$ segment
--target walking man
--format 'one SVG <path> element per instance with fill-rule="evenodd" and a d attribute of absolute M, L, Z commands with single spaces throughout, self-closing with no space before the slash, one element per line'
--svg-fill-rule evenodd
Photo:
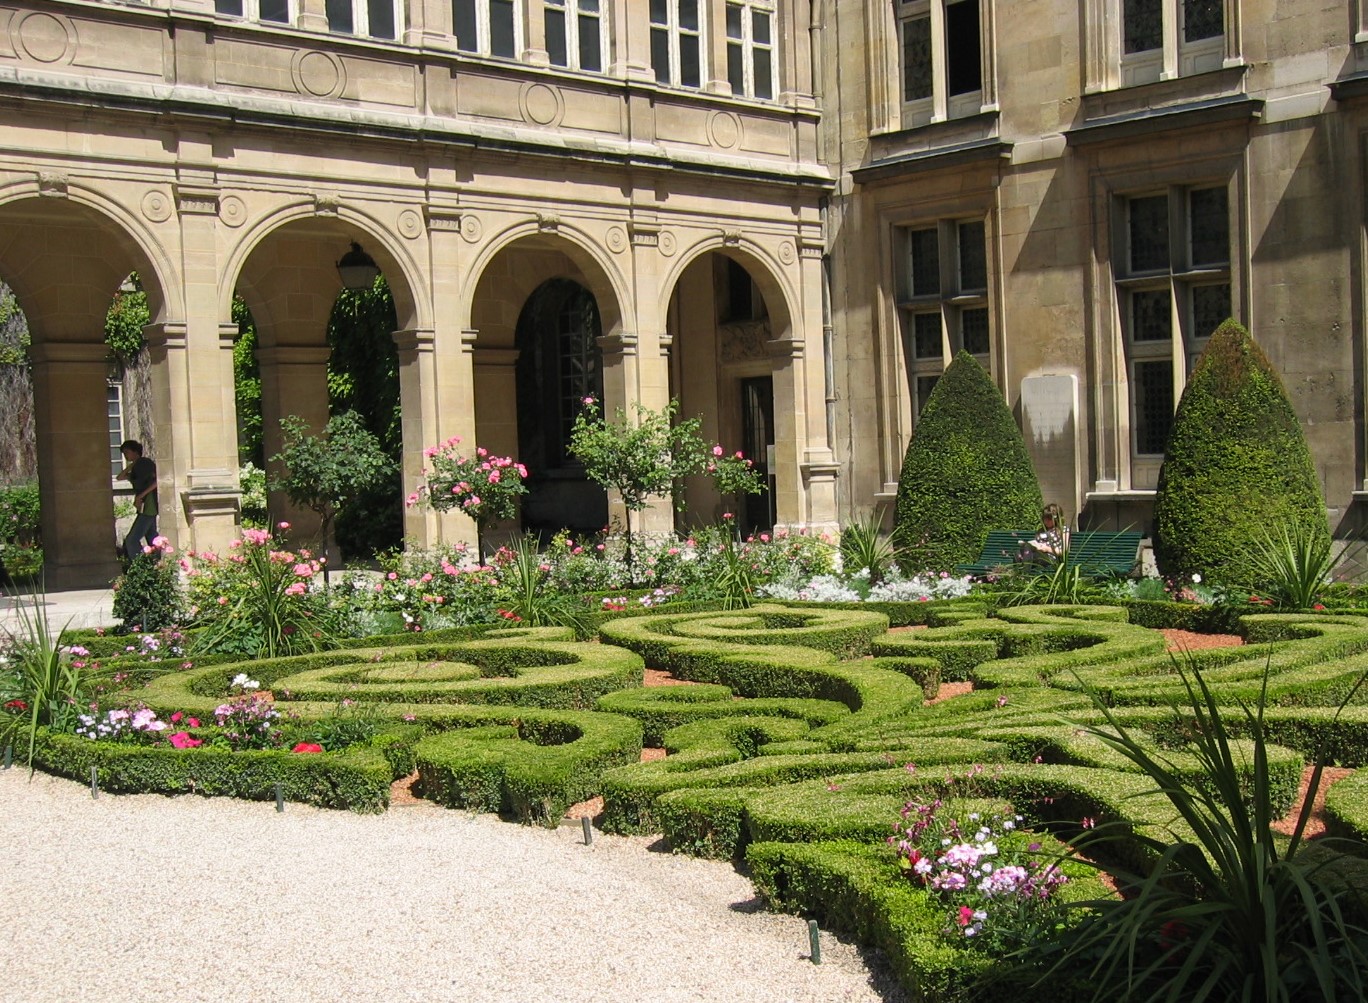
<path fill-rule="evenodd" d="M 158 498 L 157 493 L 157 474 L 155 462 L 143 455 L 143 445 L 136 440 L 129 439 L 122 443 L 120 450 L 126 462 L 124 470 L 118 475 L 118 479 L 130 481 L 134 493 L 135 518 L 123 544 L 126 559 L 131 562 L 142 552 L 144 543 L 150 546 L 157 535 Z"/>

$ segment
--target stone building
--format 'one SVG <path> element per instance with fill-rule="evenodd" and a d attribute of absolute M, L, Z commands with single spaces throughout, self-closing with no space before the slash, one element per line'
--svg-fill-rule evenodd
<path fill-rule="evenodd" d="M 347 267 L 386 276 L 398 313 L 405 494 L 420 481 L 424 447 L 453 436 L 522 458 L 539 476 L 523 515 L 530 524 L 602 525 L 606 505 L 563 454 L 567 426 L 582 395 L 658 408 L 673 396 L 716 438 L 758 457 L 772 488 L 746 521 L 826 529 L 890 500 L 917 409 L 951 355 L 962 347 L 984 361 L 1020 418 L 1047 494 L 1094 523 L 1144 524 L 1171 411 L 1205 334 L 1230 313 L 1249 324 L 1284 376 L 1318 462 L 1336 525 L 1345 525 L 1364 484 L 1364 287 L 1362 141 L 1368 110 L 1368 9 L 1290 0 L 161 0 L 151 3 L 0 0 L 0 271 L 30 320 L 49 587 L 105 583 L 114 573 L 103 317 L 113 291 L 134 271 L 148 294 L 163 532 L 179 547 L 221 547 L 233 536 L 238 509 L 231 308 L 240 295 L 256 320 L 267 433 L 288 413 L 321 425 L 327 410 L 325 322 Z M 408 510 L 405 531 L 417 543 L 474 536 L 463 517 Z M 724 501 L 691 484 L 690 512 L 709 519 Z"/>

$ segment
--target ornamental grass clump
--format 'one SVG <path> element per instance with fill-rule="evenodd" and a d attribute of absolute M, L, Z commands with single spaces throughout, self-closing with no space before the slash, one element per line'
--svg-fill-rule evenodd
<path fill-rule="evenodd" d="M 39 591 L 28 604 L 22 596 L 14 596 L 14 607 L 18 615 L 18 630 L 8 635 L 7 651 L 0 672 L 0 693 L 6 713 L 0 721 L 0 742 L 9 746 L 24 729 L 28 731 L 27 763 L 32 773 L 39 727 L 68 732 L 73 731 L 91 685 L 92 665 L 65 642 L 66 626 L 53 630 L 46 612 L 46 594 Z"/>
<path fill-rule="evenodd" d="M 1074 903 L 1080 920 L 1033 950 L 1032 959 L 1043 952 L 1055 962 L 1043 981 L 1058 973 L 1083 974 L 1095 989 L 1093 999 L 1227 1003 L 1297 1003 L 1301 1001 L 1359 1001 L 1368 996 L 1368 902 L 1334 873 L 1340 850 L 1362 854 L 1364 846 L 1346 841 L 1320 840 L 1314 848 L 1304 839 L 1325 763 L 1316 763 L 1290 839 L 1272 832 L 1275 814 L 1264 713 L 1269 668 L 1254 706 L 1222 707 L 1190 654 L 1175 664 L 1187 694 L 1180 713 L 1194 739 L 1188 750 L 1199 761 L 1204 782 L 1191 783 L 1192 770 L 1181 768 L 1123 726 L 1100 695 L 1093 698 L 1106 723 L 1080 728 L 1139 768 L 1175 813 L 1169 832 L 1135 831 L 1123 823 L 1103 824 L 1077 843 L 1087 857 L 1107 857 L 1117 841 L 1142 848 L 1152 863 L 1140 873 L 1109 867 L 1126 893 L 1122 897 Z M 1339 706 L 1340 711 L 1353 699 L 1364 680 L 1360 678 Z M 1242 747 L 1231 739 L 1235 727 L 1251 741 Z"/>

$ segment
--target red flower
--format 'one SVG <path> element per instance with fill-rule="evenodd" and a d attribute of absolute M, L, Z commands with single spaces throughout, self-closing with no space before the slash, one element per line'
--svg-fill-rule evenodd
<path fill-rule="evenodd" d="M 960 906 L 958 914 L 958 926 L 965 927 L 969 925 L 973 918 L 973 909 L 967 906 Z"/>
<path fill-rule="evenodd" d="M 324 751 L 321 745 L 313 743 L 300 742 L 293 747 L 292 752 L 297 753 L 321 753 Z"/>
<path fill-rule="evenodd" d="M 197 747 L 203 744 L 202 740 L 191 737 L 187 732 L 178 732 L 168 736 L 168 740 L 175 748 L 182 749 Z"/>
<path fill-rule="evenodd" d="M 13 699 L 4 704 L 5 709 L 15 713 L 19 713 L 28 710 L 28 704 L 21 699 Z"/>

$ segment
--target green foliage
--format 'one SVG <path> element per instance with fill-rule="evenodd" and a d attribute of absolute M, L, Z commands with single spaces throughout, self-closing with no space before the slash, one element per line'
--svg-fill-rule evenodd
<path fill-rule="evenodd" d="M 54 631 L 48 619 L 46 595 L 40 590 L 28 601 L 16 595 L 17 629 L 9 634 L 9 652 L 0 665 L 0 696 L 4 697 L 7 713 L 0 721 L 0 743 L 9 746 L 26 727 L 28 734 L 27 761 L 31 771 L 34 767 L 37 736 L 41 727 L 65 732 L 73 730 L 91 686 L 90 665 L 67 649 L 64 626 Z"/>
<path fill-rule="evenodd" d="M 114 582 L 113 615 L 120 620 L 125 629 L 152 632 L 180 622 L 182 603 L 179 575 L 176 563 L 164 556 L 162 548 L 154 548 L 152 552 L 134 555 L 124 574 Z"/>
<path fill-rule="evenodd" d="M 383 276 L 378 276 L 370 290 L 342 290 L 334 304 L 328 327 L 329 356 L 328 376 L 330 412 L 356 411 L 393 464 L 384 477 L 360 489 L 338 512 L 335 531 L 338 544 L 346 554 L 366 556 L 401 545 L 403 537 L 402 491 L 398 466 L 402 444 L 398 351 L 393 336 L 398 324 L 391 292 Z"/>
<path fill-rule="evenodd" d="M 1130 894 L 1086 902 L 1084 920 L 1061 938 L 1055 970 L 1072 971 L 1086 965 L 1098 999 L 1291 1001 L 1295 999 L 1363 1000 L 1368 959 L 1368 929 L 1362 925 L 1363 901 L 1350 902 L 1347 890 L 1327 881 L 1326 857 L 1307 852 L 1303 839 L 1324 764 L 1317 764 L 1291 838 L 1284 845 L 1270 828 L 1280 812 L 1274 803 L 1263 696 L 1234 715 L 1252 740 L 1253 791 L 1245 781 L 1252 755 L 1237 748 L 1215 693 L 1192 660 L 1178 667 L 1188 696 L 1180 712 L 1187 719 L 1203 781 L 1198 783 L 1126 728 L 1099 697 L 1097 705 L 1107 722 L 1084 730 L 1142 770 L 1181 820 L 1181 828 L 1166 838 L 1132 831 L 1129 826 L 1103 827 L 1084 852 L 1105 854 L 1109 840 L 1139 841 L 1156 860 L 1148 872 L 1118 875 Z"/>
<path fill-rule="evenodd" d="M 1039 521 L 1042 501 L 1032 464 L 1015 421 L 987 372 L 969 354 L 961 352 L 942 375 L 919 417 L 902 467 L 895 510 L 894 543 L 901 549 L 906 570 L 951 569 L 955 564 L 971 562 L 978 554 L 987 530 L 1032 527 Z"/>
<path fill-rule="evenodd" d="M 848 575 L 868 568 L 870 585 L 876 585 L 883 580 L 897 557 L 897 551 L 891 540 L 883 535 L 880 518 L 876 515 L 871 515 L 862 521 L 854 523 L 842 529 L 840 540 L 840 549 L 843 569 Z"/>
<path fill-rule="evenodd" d="M 1319 525 L 1314 521 L 1298 521 L 1265 530 L 1258 538 L 1250 562 L 1253 577 L 1246 584 L 1252 593 L 1272 601 L 1278 609 L 1310 609 L 1316 606 L 1330 580 L 1330 575 L 1348 545 L 1334 547 L 1322 519 Z"/>
<path fill-rule="evenodd" d="M 498 598 L 501 613 L 509 619 L 534 627 L 551 626 L 571 627 L 580 636 L 589 636 L 589 609 L 580 597 L 567 594 L 549 587 L 549 565 L 544 562 L 540 553 L 537 539 L 533 536 L 524 536 L 511 547 L 500 552 L 494 562 L 499 574 Z"/>
<path fill-rule="evenodd" d="M 127 363 L 137 356 L 144 347 L 143 330 L 151 321 L 147 298 L 141 287 L 137 274 L 133 273 L 129 278 L 133 289 L 126 291 L 122 288 L 115 293 L 105 321 L 105 342 L 113 356 L 121 362 Z"/>
<path fill-rule="evenodd" d="M 26 545 L 36 543 L 40 540 L 41 520 L 39 487 L 36 482 L 0 487 L 0 543 Z"/>
<path fill-rule="evenodd" d="M 325 649 L 334 645 L 340 632 L 339 613 L 328 605 L 326 594 L 311 589 L 308 585 L 321 568 L 309 552 L 277 551 L 268 531 L 244 529 L 242 539 L 231 546 L 239 552 L 224 560 L 209 551 L 194 555 L 188 575 L 191 611 L 197 631 L 194 652 L 229 653 L 266 657 Z"/>
<path fill-rule="evenodd" d="M 271 485 L 285 492 L 292 502 L 318 513 L 321 519 L 321 538 L 327 541 L 337 510 L 366 488 L 381 481 L 393 471 L 393 464 L 374 435 L 364 425 L 362 418 L 354 412 L 344 412 L 330 418 L 321 435 L 311 435 L 307 424 L 294 415 L 281 419 L 283 450 L 271 460 L 284 466 L 284 474 Z"/>
<path fill-rule="evenodd" d="M 232 320 L 238 324 L 239 334 L 233 346 L 234 389 L 238 431 L 238 451 L 240 462 L 254 464 L 258 469 L 264 466 L 263 429 L 260 366 L 256 358 L 257 336 L 253 320 L 244 300 L 239 296 L 235 296 L 232 305 Z"/>
<path fill-rule="evenodd" d="M 635 401 L 635 421 L 630 420 L 624 409 L 618 408 L 612 422 L 599 413 L 597 401 L 586 398 L 571 430 L 569 450 L 583 465 L 587 476 L 605 488 L 615 490 L 628 514 L 626 530 L 628 567 L 632 567 L 632 536 L 631 513 L 644 511 L 652 498 L 669 496 L 678 482 L 690 475 L 702 472 L 713 478 L 721 493 L 759 493 L 763 487 L 751 461 L 738 452 L 729 455 L 719 444 L 709 448 L 700 437 L 701 418 L 678 419 L 679 401 L 673 400 L 656 412 Z"/>
<path fill-rule="evenodd" d="M 243 527 L 258 529 L 267 529 L 269 523 L 268 502 L 266 488 L 266 471 L 247 461 L 239 470 L 239 480 L 242 493 L 240 513 Z"/>
<path fill-rule="evenodd" d="M 1178 406 L 1155 498 L 1155 555 L 1162 575 L 1186 580 L 1195 572 L 1217 582 L 1240 583 L 1255 581 L 1260 535 L 1287 527 L 1304 527 L 1293 531 L 1328 537 L 1324 501 L 1310 453 L 1281 381 L 1268 360 L 1243 327 L 1231 319 L 1217 328 L 1197 363 Z"/>

